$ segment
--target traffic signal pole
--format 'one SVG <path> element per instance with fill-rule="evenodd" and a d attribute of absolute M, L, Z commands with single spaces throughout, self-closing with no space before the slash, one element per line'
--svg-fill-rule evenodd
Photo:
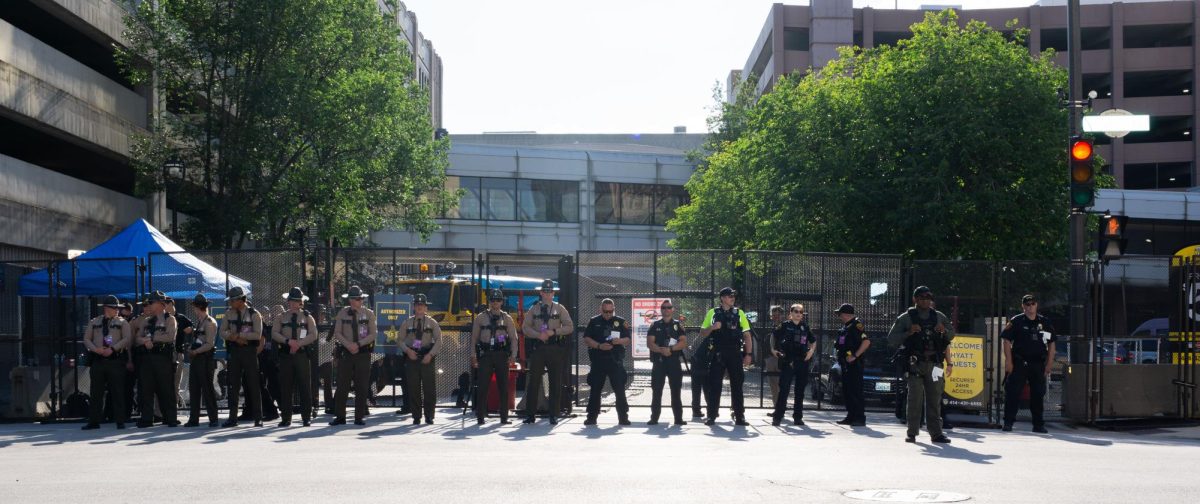
<path fill-rule="evenodd" d="M 1085 256 L 1086 252 L 1086 213 L 1071 211 L 1069 218 L 1070 288 L 1069 297 L 1070 347 L 1070 358 L 1072 363 L 1087 363 L 1089 349 L 1086 338 L 1087 311 L 1086 307 L 1087 297 Z M 1082 87 L 1080 20 L 1080 0 L 1067 0 L 1068 20 L 1069 122 L 1068 138 L 1073 138 L 1080 134 L 1082 110 L 1079 104 L 1083 96 Z M 1070 155 L 1068 151 L 1067 170 L 1071 169 Z"/>

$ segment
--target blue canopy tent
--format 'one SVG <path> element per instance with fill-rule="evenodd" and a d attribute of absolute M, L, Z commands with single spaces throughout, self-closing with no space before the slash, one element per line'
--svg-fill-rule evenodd
<path fill-rule="evenodd" d="M 211 297 L 224 297 L 227 287 L 241 286 L 249 293 L 252 285 L 243 279 L 230 275 L 188 253 L 144 220 L 139 219 L 116 235 L 71 261 L 59 261 L 53 266 L 60 293 L 91 297 L 112 294 L 124 299 L 135 299 L 140 282 L 137 259 L 147 259 L 151 253 L 176 252 L 171 254 L 158 254 L 154 256 L 152 287 L 176 298 L 189 298 L 199 292 Z M 50 295 L 50 270 L 42 269 L 22 276 L 19 281 L 20 296 L 45 297 Z"/>

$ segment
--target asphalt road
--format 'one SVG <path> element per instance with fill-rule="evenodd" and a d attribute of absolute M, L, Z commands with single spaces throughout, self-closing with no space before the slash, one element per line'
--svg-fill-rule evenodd
<path fill-rule="evenodd" d="M 440 410 L 437 424 L 416 426 L 380 407 L 365 426 L 327 427 L 323 420 L 315 427 L 208 429 L 165 428 L 80 431 L 80 424 L 0 424 L 0 502 L 210 502 L 267 503 L 332 502 L 575 502 L 855 502 L 842 493 L 862 489 L 907 489 L 962 494 L 974 502 L 1194 502 L 1200 456 L 1200 427 L 1108 432 L 1052 424 L 1049 436 L 1029 433 L 1027 423 L 1011 433 L 962 427 L 951 432 L 953 445 L 932 445 L 925 434 L 915 445 L 903 443 L 904 428 L 884 415 L 872 415 L 867 428 L 837 426 L 838 412 L 810 412 L 807 427 L 772 427 L 762 411 L 749 412 L 750 427 L 738 428 L 725 421 L 711 428 L 695 422 L 682 427 L 644 426 L 648 410 L 633 410 L 634 426 L 617 427 L 615 412 L 604 413 L 598 427 L 585 427 L 578 417 L 551 428 L 544 420 L 533 426 L 461 425 L 456 411 Z"/>

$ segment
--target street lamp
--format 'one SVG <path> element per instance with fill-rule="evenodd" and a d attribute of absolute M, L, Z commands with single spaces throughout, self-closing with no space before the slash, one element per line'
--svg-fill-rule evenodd
<path fill-rule="evenodd" d="M 168 175 L 173 178 L 181 180 L 183 179 L 185 171 L 183 163 L 175 158 L 171 158 L 164 162 L 163 167 L 163 190 L 165 196 L 167 189 L 167 179 Z M 172 213 L 171 232 L 173 241 L 179 239 L 178 231 L 177 205 L 172 204 Z"/>

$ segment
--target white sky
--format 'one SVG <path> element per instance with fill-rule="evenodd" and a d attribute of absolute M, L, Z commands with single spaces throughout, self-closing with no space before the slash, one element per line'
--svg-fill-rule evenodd
<path fill-rule="evenodd" d="M 443 98 L 444 126 L 453 134 L 505 131 L 535 131 L 541 133 L 670 133 L 676 125 L 686 126 L 689 133 L 705 133 L 714 83 L 725 81 L 731 69 L 742 68 L 774 2 L 770 0 L 608 0 L 601 2 L 570 0 L 402 0 L 417 16 L 420 31 L 433 43 L 444 64 Z M 993 8 L 1031 5 L 1034 0 L 898 0 L 900 8 L 916 8 L 923 4 L 961 5 L 965 8 Z M 855 7 L 893 8 L 895 0 L 854 0 Z M 808 4 L 807 0 L 782 3 Z"/>

